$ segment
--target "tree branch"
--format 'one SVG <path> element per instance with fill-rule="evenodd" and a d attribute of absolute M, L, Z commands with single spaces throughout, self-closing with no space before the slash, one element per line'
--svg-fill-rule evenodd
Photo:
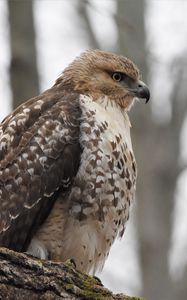
<path fill-rule="evenodd" d="M 50 261 L 42 261 L 23 253 L 18 253 L 5 248 L 0 248 L 0 299 L 19 300 L 31 299 L 34 300 L 52 300 L 67 299 L 71 300 L 78 299 L 85 300 L 83 299 L 97 300 L 102 299 L 113 300 L 111 299 L 120 300 L 138 300 L 138 298 L 130 297 L 121 294 L 115 295 L 103 286 L 99 279 L 84 274 L 76 270 L 70 262 L 63 264 Z"/>

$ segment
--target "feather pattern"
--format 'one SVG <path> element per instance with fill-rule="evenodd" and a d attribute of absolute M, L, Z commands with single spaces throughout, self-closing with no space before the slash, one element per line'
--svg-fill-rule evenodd
<path fill-rule="evenodd" d="M 145 84 L 139 80 L 139 70 L 129 59 L 110 53 L 97 50 L 91 50 L 84 53 L 70 64 L 58 79 L 54 86 L 37 97 L 28 100 L 3 120 L 0 126 L 0 246 L 8 247 L 18 251 L 27 251 L 31 254 L 43 259 L 49 258 L 56 261 L 64 261 L 73 257 L 79 270 L 94 274 L 97 270 L 101 270 L 108 255 L 112 244 L 117 237 L 122 237 L 129 215 L 129 209 L 135 195 L 137 170 L 130 137 L 130 123 L 127 113 L 134 102 L 135 97 L 145 98 L 149 100 L 150 93 Z"/>
<path fill-rule="evenodd" d="M 43 241 L 47 249 L 50 249 L 51 258 L 55 260 L 64 261 L 70 257 L 74 258 L 79 269 L 95 274 L 96 270 L 101 270 L 108 255 L 111 246 L 117 236 L 121 237 L 124 233 L 126 221 L 129 219 L 129 209 L 135 193 L 136 175 L 136 165 L 132 149 L 130 134 L 130 123 L 126 114 L 118 105 L 112 105 L 110 101 L 106 98 L 102 99 L 96 103 L 89 97 L 81 95 L 80 100 L 80 105 L 82 113 L 80 127 L 80 143 L 83 150 L 81 157 L 81 161 L 80 166 L 67 199 L 62 194 L 59 198 L 59 202 L 55 204 L 52 212 L 47 220 L 39 230 L 36 235 L 38 239 Z M 48 233 L 53 231 L 53 237 L 49 239 Z M 58 244 L 54 242 L 58 240 Z"/>
<path fill-rule="evenodd" d="M 0 194 L 1 198 L 0 229 L 0 244 L 18 250 L 25 250 L 33 233 L 37 227 L 48 214 L 54 202 L 58 195 L 59 191 L 66 191 L 71 185 L 74 177 L 78 168 L 80 151 L 79 140 L 79 130 L 80 110 L 78 104 L 78 94 L 55 93 L 55 89 L 45 93 L 20 106 L 16 111 L 5 119 L 1 125 L 0 130 L 0 142 L 1 148 L 0 155 L 1 159 L 0 168 Z M 19 232 L 16 228 L 21 227 Z"/>

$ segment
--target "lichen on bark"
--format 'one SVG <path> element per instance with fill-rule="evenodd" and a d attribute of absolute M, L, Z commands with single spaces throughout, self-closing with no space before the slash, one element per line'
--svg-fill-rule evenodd
<path fill-rule="evenodd" d="M 69 262 L 63 263 L 58 263 L 50 261 L 43 261 L 35 258 L 24 253 L 20 253 L 4 248 L 0 248 L 0 300 L 8 299 L 9 300 L 23 300 L 27 299 L 32 300 L 52 300 L 67 299 L 71 300 L 78 299 L 84 300 L 88 299 L 93 300 L 113 300 L 111 299 L 120 300 L 140 300 L 140 298 L 131 297 L 121 294 L 114 295 L 110 290 L 106 289 L 98 279 L 82 273 L 75 269 L 73 265 Z"/>

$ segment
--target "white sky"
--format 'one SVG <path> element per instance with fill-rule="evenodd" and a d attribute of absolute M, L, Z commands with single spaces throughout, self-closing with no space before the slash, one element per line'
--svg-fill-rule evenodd
<path fill-rule="evenodd" d="M 7 8 L 5 4 L 5 0 L 1 0 L 0 3 L 0 121 L 10 112 L 11 108 L 11 103 L 10 105 L 11 97 L 11 92 L 9 86 L 9 76 L 8 71 L 10 60 L 10 50 L 8 41 L 9 39 L 9 34 L 8 17 Z"/>
<path fill-rule="evenodd" d="M 151 50 L 152 76 L 152 91 L 156 100 L 153 104 L 154 115 L 162 119 L 169 116 L 170 110 L 163 111 L 163 103 L 164 101 L 169 109 L 168 97 L 170 88 L 171 76 L 168 70 L 168 64 L 172 61 L 186 49 L 187 41 L 187 1 L 183 0 L 148 0 L 147 19 L 146 23 L 148 35 L 148 44 Z M 79 21 L 76 16 L 73 6 L 74 0 L 69 1 L 61 0 L 43 0 L 41 1 L 35 0 L 35 24 L 37 28 L 37 41 L 38 61 L 41 83 L 41 91 L 50 87 L 66 65 L 76 56 L 81 52 L 88 48 L 83 31 L 78 31 Z M 128 226 L 124 241 L 115 245 L 103 272 L 104 280 L 113 290 L 125 292 L 131 294 L 139 294 L 141 285 L 141 279 L 135 247 L 136 241 L 136 234 L 133 230 L 134 226 Z M 8 29 L 7 12 L 5 0 L 1 0 L 0 3 L 0 110 L 0 120 L 7 115 L 10 110 L 11 93 L 9 89 L 9 79 L 8 70 L 10 59 L 10 50 L 8 44 Z M 174 219 L 174 226 L 173 237 L 176 247 L 173 247 L 170 258 L 171 266 L 171 270 L 179 270 L 183 262 L 178 259 L 181 252 L 186 253 L 187 245 L 187 210 L 186 199 L 187 191 L 185 187 L 186 177 L 180 177 L 179 186 L 177 193 L 176 213 Z M 91 21 L 102 45 L 103 49 L 111 46 L 117 38 L 115 25 L 111 19 L 110 15 L 115 9 L 115 1 L 109 0 L 92 1 L 97 10 L 93 13 Z M 183 139 L 187 139 L 187 130 L 183 130 Z M 100 11 L 102 7 L 104 13 L 104 21 Z M 163 97 L 159 98 L 161 90 Z M 180 223 L 178 217 L 180 213 Z M 133 274 L 138 274 L 135 278 Z"/>

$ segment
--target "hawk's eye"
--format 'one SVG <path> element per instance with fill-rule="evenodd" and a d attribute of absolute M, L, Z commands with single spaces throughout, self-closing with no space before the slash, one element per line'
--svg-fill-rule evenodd
<path fill-rule="evenodd" d="M 112 79 L 115 81 L 119 82 L 123 80 L 123 74 L 118 72 L 116 72 L 112 74 Z"/>

